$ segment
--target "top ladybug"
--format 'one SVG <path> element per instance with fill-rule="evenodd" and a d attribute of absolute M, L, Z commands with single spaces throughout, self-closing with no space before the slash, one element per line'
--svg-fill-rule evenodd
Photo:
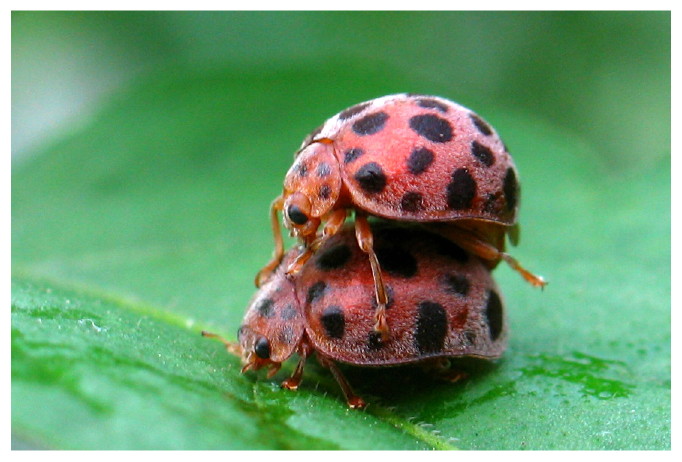
<path fill-rule="evenodd" d="M 374 252 L 372 234 L 366 218 L 371 215 L 393 220 L 420 222 L 486 261 L 492 269 L 503 258 L 532 285 L 543 287 L 546 281 L 521 267 L 517 261 L 504 252 L 506 234 L 515 245 L 519 231 L 516 223 L 519 201 L 519 184 L 515 165 L 504 144 L 492 127 L 470 110 L 444 98 L 409 94 L 397 94 L 382 97 L 355 105 L 335 115 L 305 138 L 285 179 L 283 193 L 271 204 L 271 220 L 276 245 L 273 260 L 257 275 L 257 286 L 271 273 L 281 260 L 284 252 L 278 212 L 283 211 L 284 226 L 304 243 L 304 250 L 287 270 L 287 274 L 295 274 L 328 237 L 339 231 L 351 209 L 355 211 L 355 226 L 358 245 L 368 255 L 375 281 L 377 302 L 376 329 L 384 338 L 390 335 L 384 310 L 387 298 L 378 261 Z M 321 235 L 317 230 L 324 220 L 325 225 Z"/>

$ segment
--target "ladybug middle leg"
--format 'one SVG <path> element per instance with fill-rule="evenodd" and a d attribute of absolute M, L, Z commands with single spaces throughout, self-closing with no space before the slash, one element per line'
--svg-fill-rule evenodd
<path fill-rule="evenodd" d="M 373 247 L 373 235 L 366 214 L 356 211 L 355 220 L 355 225 L 356 239 L 361 250 L 368 255 L 375 285 L 375 293 L 377 304 L 377 308 L 375 314 L 376 322 L 374 327 L 374 331 L 380 334 L 382 341 L 388 341 L 390 334 L 390 330 L 386 318 L 386 305 L 388 302 L 387 292 L 385 287 L 379 262 Z"/>
<path fill-rule="evenodd" d="M 318 353 L 316 355 L 319 363 L 324 367 L 329 369 L 339 385 L 344 395 L 349 407 L 355 409 L 361 409 L 366 407 L 366 402 L 354 393 L 350 385 L 336 364 L 330 359 Z"/>
<path fill-rule="evenodd" d="M 308 357 L 313 351 L 311 346 L 306 342 L 308 341 L 303 341 L 300 346 L 298 350 L 299 360 L 295 369 L 291 376 L 283 381 L 280 387 L 291 390 L 296 390 L 299 386 L 302 380 L 304 366 Z"/>
<path fill-rule="evenodd" d="M 466 379 L 470 376 L 468 373 L 453 367 L 451 361 L 447 358 L 441 357 L 427 360 L 422 363 L 422 369 L 433 377 L 446 382 L 455 383 Z"/>
<path fill-rule="evenodd" d="M 466 251 L 475 255 L 489 262 L 497 262 L 502 259 L 513 269 L 519 273 L 526 281 L 535 287 L 543 288 L 547 283 L 542 276 L 536 275 L 525 269 L 515 258 L 499 249 L 485 240 L 478 237 L 475 232 L 456 226 L 448 227 L 447 231 L 442 227 L 435 229 L 440 233 L 451 239 Z"/>

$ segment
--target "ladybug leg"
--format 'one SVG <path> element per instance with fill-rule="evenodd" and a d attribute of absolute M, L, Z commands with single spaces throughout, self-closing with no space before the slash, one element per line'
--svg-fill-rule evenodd
<path fill-rule="evenodd" d="M 301 382 L 305 363 L 307 358 L 306 356 L 301 356 L 294 371 L 290 377 L 286 379 L 281 383 L 281 387 L 287 389 L 292 390 L 296 390 L 299 386 Z"/>
<path fill-rule="evenodd" d="M 292 277 L 301 270 L 304 265 L 312 256 L 316 252 L 308 245 L 306 245 L 302 252 L 289 264 L 285 273 L 286 277 Z"/>
<path fill-rule="evenodd" d="M 375 285 L 375 294 L 377 302 L 377 308 L 375 313 L 376 323 L 374 327 L 375 332 L 379 333 L 383 341 L 387 341 L 390 335 L 390 330 L 386 318 L 386 306 L 388 299 L 379 262 L 373 247 L 373 235 L 365 214 L 356 212 L 355 227 L 357 241 L 362 251 L 368 254 Z"/>
<path fill-rule="evenodd" d="M 468 378 L 469 374 L 463 371 L 453 368 L 451 362 L 448 358 L 438 358 L 424 363 L 423 367 L 424 371 L 431 374 L 438 379 L 453 383 L 459 382 Z"/>
<path fill-rule="evenodd" d="M 545 288 L 544 287 L 547 283 L 542 276 L 535 275 L 527 270 L 521 266 L 517 260 L 508 254 L 500 251 L 501 258 L 507 262 L 511 268 L 520 273 L 523 278 L 532 285 L 535 287 Z"/>
<path fill-rule="evenodd" d="M 365 408 L 367 404 L 363 399 L 355 394 L 345 377 L 333 361 L 317 353 L 318 362 L 324 367 L 329 369 L 340 387 L 350 408 L 357 409 Z"/>
<path fill-rule="evenodd" d="M 281 383 L 281 387 L 291 390 L 296 390 L 299 386 L 301 382 L 305 363 L 308 357 L 312 353 L 312 348 L 305 342 L 301 344 L 301 345 L 298 351 L 299 356 L 299 360 L 295 369 L 291 376 L 285 380 Z"/>
<path fill-rule="evenodd" d="M 271 363 L 268 371 L 266 377 L 269 379 L 273 377 L 280 369 L 281 367 L 281 363 Z"/>
<path fill-rule="evenodd" d="M 326 221 L 325 226 L 321 235 L 316 237 L 309 242 L 306 242 L 305 249 L 288 267 L 285 274 L 290 277 L 296 274 L 328 238 L 339 232 L 343 225 L 347 217 L 347 213 L 345 209 L 336 209 L 329 214 Z"/>
<path fill-rule="evenodd" d="M 256 287 L 260 287 L 261 285 L 280 263 L 284 253 L 284 247 L 280 224 L 279 225 L 278 214 L 283 209 L 284 199 L 282 195 L 280 195 L 271 203 L 270 214 L 271 226 L 275 243 L 275 247 L 271 261 L 264 267 L 260 270 L 256 276 L 255 283 Z"/>
<path fill-rule="evenodd" d="M 466 230 L 458 228 L 448 230 L 447 236 L 453 240 L 465 250 L 485 260 L 495 262 L 501 259 L 505 261 L 510 267 L 519 273 L 529 283 L 534 286 L 543 288 L 547 283 L 542 276 L 535 275 L 521 266 L 519 262 L 509 254 L 501 251 L 494 246 L 477 237 L 476 235 Z"/>

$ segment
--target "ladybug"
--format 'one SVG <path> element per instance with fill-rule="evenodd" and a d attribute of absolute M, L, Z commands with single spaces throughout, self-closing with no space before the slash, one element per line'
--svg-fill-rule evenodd
<path fill-rule="evenodd" d="M 507 342 L 507 325 L 502 298 L 487 266 L 478 258 L 469 254 L 450 240 L 417 226 L 405 227 L 389 222 L 373 224 L 374 250 L 383 269 L 392 323 L 392 336 L 386 341 L 374 330 L 374 311 L 376 304 L 373 275 L 366 262 L 366 256 L 356 245 L 353 227 L 348 225 L 325 241 L 294 277 L 286 277 L 286 268 L 297 256 L 297 250 L 290 251 L 283 257 L 283 262 L 268 278 L 252 299 L 238 333 L 239 345 L 224 341 L 232 352 L 242 355 L 242 372 L 269 367 L 268 378 L 280 369 L 282 363 L 295 353 L 301 358 L 292 375 L 281 384 L 283 388 L 296 389 L 301 383 L 304 365 L 308 357 L 314 354 L 321 365 L 330 369 L 340 386 L 350 407 L 362 408 L 366 401 L 355 395 L 336 362 L 357 366 L 391 366 L 414 364 L 440 368 L 443 375 L 458 379 L 460 375 L 444 368 L 451 358 L 474 357 L 493 360 L 502 354 Z"/>
<path fill-rule="evenodd" d="M 355 105 L 335 115 L 305 138 L 284 181 L 283 193 L 272 202 L 270 215 L 275 244 L 274 257 L 255 278 L 257 287 L 280 262 L 284 253 L 278 214 L 283 213 L 284 226 L 304 244 L 304 250 L 289 265 L 287 274 L 295 274 L 329 237 L 340 230 L 350 211 L 354 211 L 356 236 L 359 247 L 367 254 L 373 274 L 377 303 L 375 330 L 385 338 L 390 335 L 385 313 L 388 299 L 380 263 L 373 248 L 373 239 L 367 217 L 371 215 L 391 220 L 429 223 L 433 230 L 451 239 L 467 251 L 483 258 L 492 270 L 503 258 L 532 285 L 543 287 L 544 279 L 527 271 L 512 257 L 505 253 L 505 235 L 516 245 L 518 238 L 517 217 L 520 193 L 517 170 L 505 145 L 491 126 L 471 110 L 441 97 L 409 94 L 397 94 L 382 97 Z M 324 221 L 322 233 L 317 230 Z"/>

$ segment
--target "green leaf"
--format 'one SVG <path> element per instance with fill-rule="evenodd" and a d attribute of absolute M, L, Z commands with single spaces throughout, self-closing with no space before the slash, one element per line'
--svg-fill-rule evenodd
<path fill-rule="evenodd" d="M 366 411 L 349 410 L 329 373 L 310 360 L 299 391 L 280 390 L 278 383 L 293 369 L 290 363 L 272 380 L 255 373 L 239 374 L 239 360 L 198 333 L 207 328 L 233 340 L 253 288 L 253 277 L 273 251 L 268 219 L 269 202 L 279 193 L 283 176 L 302 137 L 328 116 L 356 102 L 387 93 L 420 87 L 417 82 L 364 68 L 362 92 L 354 84 L 358 69 L 330 64 L 309 70 L 272 70 L 268 73 L 173 69 L 146 80 L 115 99 L 82 127 L 12 168 L 12 421 L 15 440 L 33 447 L 81 449 L 247 449 L 670 449 L 670 152 L 650 152 L 614 159 L 578 137 L 526 115 L 492 108 L 482 112 L 503 135 L 520 169 L 523 188 L 521 245 L 510 250 L 527 267 L 547 277 L 551 284 L 543 291 L 533 289 L 505 266 L 494 273 L 505 296 L 512 329 L 510 347 L 501 361 L 491 366 L 475 365 L 470 380 L 455 384 L 433 383 L 410 368 L 380 369 L 345 368 L 352 385 L 372 403 Z M 449 97 L 447 88 L 434 89 Z"/>

